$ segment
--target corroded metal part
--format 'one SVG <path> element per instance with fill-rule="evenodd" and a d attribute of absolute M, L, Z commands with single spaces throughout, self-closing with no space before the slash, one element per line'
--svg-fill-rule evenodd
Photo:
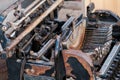
<path fill-rule="evenodd" d="M 51 69 L 51 67 L 49 66 L 41 66 L 29 65 L 31 66 L 30 70 L 29 68 L 25 69 L 25 72 L 29 75 L 34 76 L 38 76 L 44 74 L 45 74 L 46 71 Z"/>
<path fill-rule="evenodd" d="M 91 59 L 81 51 L 75 50 L 64 50 L 63 52 L 63 56 L 66 69 L 66 74 L 69 76 L 71 76 L 75 78 L 76 76 L 70 72 L 74 71 L 73 70 L 71 66 L 70 65 L 69 63 L 68 65 L 68 61 L 70 57 L 72 57 L 76 58 L 79 62 L 80 63 L 81 63 L 84 68 L 85 69 L 86 69 L 90 77 L 90 80 L 95 80 L 93 78 L 93 74 L 91 69 L 92 63 Z M 78 64 L 74 65 L 74 66 L 78 66 L 76 65 Z M 82 74 L 81 72 L 80 74 Z M 91 65 L 91 66 L 90 67 L 90 65 Z"/>
<path fill-rule="evenodd" d="M 63 2 L 63 0 L 58 0 L 48 9 L 40 16 L 32 23 L 17 37 L 7 48 L 8 51 L 12 50 L 23 38 L 35 28 L 38 24 L 42 22 L 44 18 L 50 14 L 55 8 Z"/>
<path fill-rule="evenodd" d="M 26 18 L 30 16 L 30 14 L 31 14 L 39 7 L 44 3 L 45 3 L 46 0 L 44 0 L 42 1 L 33 8 L 26 14 L 28 15 L 24 15 L 26 16 L 22 18 L 18 21 L 20 22 L 17 22 L 17 25 L 20 25 L 22 21 L 26 19 Z M 25 9 L 25 14 L 26 12 L 27 11 L 29 11 Z M 30 7 L 26 8 L 29 9 L 29 8 Z M 36 3 L 37 3 L 37 2 L 36 1 Z M 31 5 L 30 4 L 30 6 L 31 6 Z"/>
<path fill-rule="evenodd" d="M 6 60 L 2 59 L 0 59 L 0 80 L 7 80 L 8 78 L 8 74 L 7 69 Z"/>
<path fill-rule="evenodd" d="M 80 64 L 79 63 L 84 67 L 85 71 L 88 71 L 86 72 L 90 75 L 89 76 L 89 80 L 93 80 L 93 74 L 91 68 L 92 66 L 93 68 L 92 62 L 89 56 L 85 54 L 81 51 L 75 50 L 64 50 L 62 54 L 63 54 L 64 63 L 65 65 L 66 73 L 67 77 L 73 77 L 75 79 L 78 77 L 76 75 L 72 73 L 74 69 L 75 68 L 71 67 L 71 64 L 68 63 L 69 58 L 73 57 L 79 61 L 77 62 L 80 62 L 75 65 L 72 66 L 76 66 Z M 25 71 L 27 75 L 36 76 L 43 75 L 47 73 L 47 72 L 51 74 L 48 75 L 52 75 L 50 76 L 55 77 L 55 74 L 54 67 L 49 66 L 45 66 L 41 65 L 42 66 L 34 65 L 29 65 L 32 67 L 30 68 L 25 69 Z M 80 71 L 78 74 L 82 74 Z M 78 69 L 78 71 L 80 67 L 81 68 L 80 66 Z M 87 76 L 89 75 L 85 75 L 86 76 Z M 49 71 L 51 72 L 48 72 Z"/>
<path fill-rule="evenodd" d="M 5 32 L 5 34 L 10 35 L 13 31 L 16 30 L 17 28 L 20 28 L 21 26 L 19 26 L 21 23 L 27 19 L 29 20 L 29 16 L 36 11 L 37 8 L 38 8 L 47 1 L 46 0 L 43 0 L 40 2 L 40 0 L 37 0 L 27 7 L 24 11 L 24 12 L 22 12 L 24 15 L 26 15 L 19 20 L 13 23 L 10 23 L 12 27 L 11 27 Z M 38 5 L 37 3 L 39 3 Z M 33 7 L 34 5 L 35 7 Z M 36 5 L 36 6 L 35 5 Z M 29 12 L 28 11 L 29 11 Z M 27 12 L 28 12 L 28 13 Z"/>

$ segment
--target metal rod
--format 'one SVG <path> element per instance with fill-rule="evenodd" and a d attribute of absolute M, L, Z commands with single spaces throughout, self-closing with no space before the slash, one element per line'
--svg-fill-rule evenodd
<path fill-rule="evenodd" d="M 42 48 L 42 49 L 39 50 L 37 54 L 38 54 L 38 58 L 45 54 L 45 53 L 55 42 L 55 40 L 54 39 L 50 39 Z"/>
<path fill-rule="evenodd" d="M 21 51 L 25 51 L 23 50 L 29 45 L 36 35 L 35 33 L 30 40 L 25 44 L 21 50 Z"/>
<path fill-rule="evenodd" d="M 101 73 L 98 75 L 102 75 L 101 76 L 106 74 L 106 73 L 109 68 L 109 67 L 113 61 L 113 60 L 119 51 L 120 47 L 120 43 L 116 43 L 116 45 L 115 45 L 110 53 L 107 58 L 100 70 L 99 72 Z"/>
<path fill-rule="evenodd" d="M 18 21 L 14 23 L 13 23 L 12 27 L 11 27 L 4 33 L 8 34 L 11 34 L 16 28 L 20 28 L 22 26 L 18 26 L 28 17 L 40 6 L 47 1 L 45 0 L 44 0 L 42 1 L 38 4 L 31 10 L 23 17 Z M 39 1 L 34 1 L 37 3 Z M 31 8 L 33 5 L 32 3 L 32 5 Z M 25 11 L 27 11 L 26 9 Z M 34 2 L 34 4 L 35 4 L 35 3 Z M 30 7 L 29 6 L 29 8 L 30 8 Z"/>
<path fill-rule="evenodd" d="M 25 7 L 24 13 L 28 13 L 26 12 L 30 11 L 30 9 L 31 9 L 42 0 L 35 0 L 35 1 L 26 8 Z"/>
<path fill-rule="evenodd" d="M 26 17 L 23 17 L 18 21 L 16 25 L 20 25 L 23 20 L 24 20 L 31 14 L 40 6 L 44 3 L 46 2 L 46 0 L 42 0 L 39 4 L 34 7 L 31 11 L 28 12 L 30 13 L 26 13 L 28 14 L 24 16 Z"/>
<path fill-rule="evenodd" d="M 74 17 L 70 17 L 65 23 L 62 27 L 62 31 L 66 30 L 66 28 L 68 28 L 72 23 L 75 18 Z"/>
<path fill-rule="evenodd" d="M 55 9 L 57 9 L 55 8 L 63 2 L 63 0 L 57 0 L 53 5 L 40 16 L 32 23 L 20 34 L 17 38 L 13 40 L 11 44 L 7 47 L 7 51 L 9 51 L 13 49 L 23 38 L 35 28 L 38 24 L 42 22 L 42 20 L 46 17 Z"/>

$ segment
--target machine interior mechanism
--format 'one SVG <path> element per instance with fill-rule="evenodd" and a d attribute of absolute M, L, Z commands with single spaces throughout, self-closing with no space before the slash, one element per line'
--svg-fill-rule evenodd
<path fill-rule="evenodd" d="M 74 1 L 68 0 L 17 0 L 11 4 L 5 9 L 1 11 L 0 18 L 0 74 L 0 80 L 119 80 L 120 78 L 120 24 L 119 20 L 120 20 L 119 16 L 109 10 L 94 10 L 95 6 L 94 3 L 90 3 L 86 8 L 87 14 L 81 13 L 75 13 L 76 16 L 66 13 L 68 8 L 72 10 L 73 9 L 79 10 L 80 9 L 73 6 L 81 1 L 79 0 Z M 61 15 L 60 11 L 65 10 Z M 67 19 L 63 20 L 59 18 L 63 18 L 62 17 Z M 65 17 L 62 16 L 65 15 Z"/>

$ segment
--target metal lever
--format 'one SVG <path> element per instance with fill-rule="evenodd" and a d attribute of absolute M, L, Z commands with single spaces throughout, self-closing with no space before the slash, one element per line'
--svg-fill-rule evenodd
<path fill-rule="evenodd" d="M 61 46 L 60 44 L 61 40 L 60 36 L 57 36 L 55 48 L 55 69 L 56 73 L 55 76 L 56 80 L 66 80 L 66 71 L 65 67 L 62 53 Z"/>

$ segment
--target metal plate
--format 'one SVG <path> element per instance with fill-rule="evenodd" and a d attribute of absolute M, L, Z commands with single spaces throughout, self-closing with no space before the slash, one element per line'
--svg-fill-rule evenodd
<path fill-rule="evenodd" d="M 26 74 L 24 74 L 24 80 L 56 80 L 54 78 L 46 76 L 30 76 Z"/>

